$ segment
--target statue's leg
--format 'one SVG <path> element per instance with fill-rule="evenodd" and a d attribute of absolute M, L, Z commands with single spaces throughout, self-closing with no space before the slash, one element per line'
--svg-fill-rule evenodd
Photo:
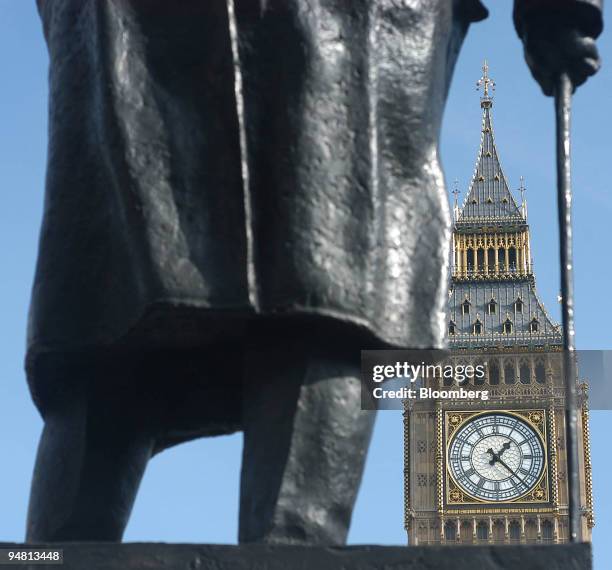
<path fill-rule="evenodd" d="M 324 347 L 306 339 L 282 340 L 249 351 L 243 405 L 244 439 L 240 510 L 239 542 L 298 543 L 341 545 L 345 543 L 355 500 L 361 479 L 375 417 L 375 412 L 360 410 L 359 351 L 344 354 L 332 340 Z"/>
<path fill-rule="evenodd" d="M 26 541 L 31 542 L 83 541 L 120 541 L 129 517 L 138 488 L 153 447 L 153 441 L 139 412 L 144 404 L 135 400 L 128 378 L 114 372 L 114 378 L 96 378 L 86 388 L 86 379 L 96 375 L 92 368 L 72 371 L 71 383 L 63 383 L 45 414 L 45 423 L 39 446 L 32 484 L 28 515 Z"/>

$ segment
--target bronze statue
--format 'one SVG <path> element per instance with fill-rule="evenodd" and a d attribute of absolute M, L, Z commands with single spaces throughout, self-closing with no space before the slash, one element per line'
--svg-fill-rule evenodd
<path fill-rule="evenodd" d="M 45 421 L 32 488 L 28 522 L 28 541 L 120 540 L 148 459 L 163 448 L 197 437 L 244 431 L 239 541 L 339 544 L 344 543 L 373 425 L 373 413 L 360 410 L 359 350 L 366 347 L 442 347 L 448 262 L 449 212 L 437 150 L 441 118 L 456 57 L 470 23 L 487 17 L 480 0 L 93 0 L 37 0 L 50 53 L 50 127 L 46 202 L 32 299 L 26 368 L 33 397 Z M 577 86 L 598 68 L 595 40 L 602 28 L 599 0 L 516 0 L 515 19 L 531 68 L 546 92 L 559 69 L 569 70 Z"/>

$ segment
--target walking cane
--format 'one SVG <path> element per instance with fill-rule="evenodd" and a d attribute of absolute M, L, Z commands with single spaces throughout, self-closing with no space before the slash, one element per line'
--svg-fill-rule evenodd
<path fill-rule="evenodd" d="M 572 200 L 570 168 L 570 114 L 573 85 L 568 75 L 563 72 L 557 79 L 555 90 L 557 165 L 557 189 L 560 241 L 560 251 L 562 310 L 564 379 L 566 397 L 565 422 L 567 457 L 569 512 L 569 538 L 573 543 L 580 538 L 580 503 L 578 469 L 577 424 L 577 407 L 576 384 L 577 373 L 575 349 L 573 265 L 571 204 Z"/>

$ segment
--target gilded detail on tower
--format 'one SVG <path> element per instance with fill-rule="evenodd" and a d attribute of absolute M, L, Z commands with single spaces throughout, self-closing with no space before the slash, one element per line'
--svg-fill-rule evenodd
<path fill-rule="evenodd" d="M 486 375 L 463 381 L 462 386 L 488 390 L 488 401 L 406 401 L 404 417 L 405 457 L 405 524 L 410 544 L 558 543 L 568 540 L 568 503 L 565 434 L 565 395 L 562 368 L 562 330 L 552 319 L 537 294 L 523 179 L 519 181 L 520 203 L 516 200 L 501 165 L 495 139 L 492 118 L 494 85 L 486 61 L 480 81 L 482 117 L 480 142 L 475 169 L 464 199 L 459 204 L 457 187 L 453 192 L 455 196 L 452 248 L 452 280 L 448 303 L 448 339 L 452 361 L 461 364 L 485 364 Z M 583 388 L 580 419 L 581 497 L 583 511 L 582 540 L 590 540 L 593 516 L 587 394 Z M 423 384 L 429 387 L 452 386 L 455 378 L 429 378 Z"/>

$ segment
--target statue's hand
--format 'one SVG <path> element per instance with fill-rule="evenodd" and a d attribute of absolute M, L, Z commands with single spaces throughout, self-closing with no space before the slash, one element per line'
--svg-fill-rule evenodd
<path fill-rule="evenodd" d="M 581 85 L 600 68 L 600 60 L 596 43 L 594 38 L 577 29 L 571 27 L 566 23 L 555 23 L 543 20 L 542 25 L 534 24 L 526 27 L 523 37 L 525 59 L 533 76 L 541 87 L 545 95 L 549 96 L 553 95 L 555 80 L 561 73 L 567 73 L 575 87 Z"/>

